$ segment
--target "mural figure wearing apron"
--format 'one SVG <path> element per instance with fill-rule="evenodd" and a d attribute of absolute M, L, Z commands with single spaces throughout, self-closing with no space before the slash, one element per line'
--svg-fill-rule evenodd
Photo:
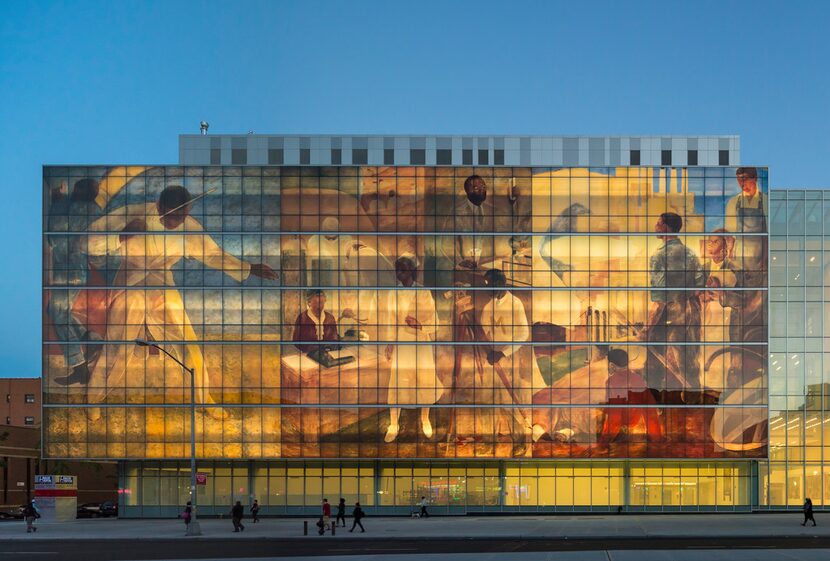
<path fill-rule="evenodd" d="M 765 236 L 757 236 L 751 234 L 763 234 L 767 232 L 767 223 L 765 202 L 760 192 L 755 195 L 759 197 L 758 205 L 754 207 L 747 206 L 744 195 L 739 196 L 736 202 L 736 232 L 749 235 L 741 236 L 740 246 L 741 248 L 740 263 L 743 270 L 747 287 L 763 287 L 766 276 L 766 263 L 767 249 Z"/>

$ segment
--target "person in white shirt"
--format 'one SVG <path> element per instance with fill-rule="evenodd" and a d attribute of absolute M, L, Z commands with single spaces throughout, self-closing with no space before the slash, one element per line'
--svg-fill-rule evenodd
<path fill-rule="evenodd" d="M 525 455 L 527 447 L 527 437 L 532 433 L 529 407 L 532 401 L 532 391 L 546 387 L 531 348 L 520 343 L 529 341 L 531 333 L 525 309 L 520 299 L 506 290 L 507 282 L 505 274 L 500 269 L 490 269 L 485 274 L 485 283 L 494 290 L 491 300 L 483 307 L 479 323 L 487 340 L 494 343 L 486 353 L 486 361 L 492 368 L 484 364 L 483 387 L 493 393 L 479 397 L 477 402 L 508 406 L 500 409 L 498 416 L 507 423 L 514 442 L 513 456 Z"/>
<path fill-rule="evenodd" d="M 420 506 L 419 517 L 422 518 L 428 518 L 429 514 L 427 510 L 429 503 L 425 496 L 421 496 L 421 501 L 417 504 Z"/>
<path fill-rule="evenodd" d="M 437 330 L 438 326 L 434 299 L 431 292 L 416 282 L 417 264 L 414 257 L 403 256 L 396 260 L 396 275 L 402 289 L 389 291 L 388 311 L 392 318 L 392 330 L 387 339 L 396 343 L 387 345 L 385 355 L 390 364 L 390 378 L 386 400 L 390 406 L 390 422 L 384 440 L 389 443 L 396 439 L 400 428 L 399 423 L 401 406 L 421 406 L 421 429 L 427 438 L 433 437 L 433 428 L 429 419 L 430 406 L 438 401 L 443 391 L 443 386 L 436 374 L 434 345 L 428 344 L 405 344 L 410 343 L 430 343 Z"/>
<path fill-rule="evenodd" d="M 120 254 L 122 263 L 114 284 L 128 289 L 114 291 L 108 308 L 106 340 L 110 342 L 95 365 L 88 386 L 88 403 L 103 403 L 111 391 L 124 388 L 129 375 L 133 344 L 123 341 L 133 341 L 142 336 L 145 327 L 154 340 L 182 342 L 168 346 L 170 352 L 195 371 L 197 402 L 205 404 L 214 403 L 199 340 L 190 321 L 180 292 L 176 289 L 172 269 L 182 258 L 195 259 L 241 282 L 252 275 L 271 280 L 278 279 L 278 273 L 266 264 L 250 264 L 226 252 L 208 235 L 204 234 L 201 224 L 189 214 L 191 206 L 191 195 L 183 186 L 171 185 L 163 190 L 156 203 L 131 204 L 113 211 L 91 224 L 88 244 L 91 255 Z M 92 418 L 100 417 L 100 410 L 95 408 L 89 412 Z"/>

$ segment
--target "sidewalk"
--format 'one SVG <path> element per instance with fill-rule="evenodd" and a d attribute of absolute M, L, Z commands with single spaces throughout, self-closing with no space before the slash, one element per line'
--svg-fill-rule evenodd
<path fill-rule="evenodd" d="M 798 513 L 783 514 L 585 515 L 486 517 L 433 517 L 425 519 L 370 517 L 363 520 L 367 533 L 349 533 L 350 519 L 346 528 L 337 528 L 336 539 L 524 539 L 598 539 L 691 538 L 762 538 L 808 536 L 830 538 L 830 515 L 820 513 L 816 515 L 819 526 L 800 527 L 802 516 Z M 325 536 L 317 536 L 316 518 L 266 518 L 256 525 L 245 519 L 245 532 L 233 533 L 230 519 L 200 519 L 203 537 L 185 539 L 183 522 L 179 520 L 141 520 L 89 519 L 60 524 L 38 523 L 39 531 L 33 534 L 26 534 L 24 521 L 0 521 L 0 540 L 152 540 L 175 539 L 221 540 L 238 539 L 320 540 L 332 538 L 328 532 Z M 303 536 L 303 521 L 308 520 L 309 536 Z"/>

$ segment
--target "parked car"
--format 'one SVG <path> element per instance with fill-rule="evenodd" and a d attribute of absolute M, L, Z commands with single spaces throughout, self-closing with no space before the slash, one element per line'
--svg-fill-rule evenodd
<path fill-rule="evenodd" d="M 110 501 L 105 501 L 101 503 L 86 503 L 82 504 L 77 507 L 77 518 L 89 518 L 112 517 L 117 517 L 118 513 L 117 503 Z"/>
<path fill-rule="evenodd" d="M 9 507 L 0 511 L 0 519 L 23 519 L 24 517 L 23 512 L 27 505 L 21 505 L 17 507 Z"/>

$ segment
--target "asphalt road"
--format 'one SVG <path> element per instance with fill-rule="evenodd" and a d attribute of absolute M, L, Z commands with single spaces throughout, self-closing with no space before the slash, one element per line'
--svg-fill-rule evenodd
<path fill-rule="evenodd" d="M 370 541 L 360 541 L 323 536 L 319 540 L 270 538 L 222 541 L 215 540 L 183 539 L 102 540 L 90 539 L 75 540 L 7 541 L 0 544 L 0 561 L 122 561 L 134 560 L 301 557 L 353 555 L 383 555 L 475 553 L 506 553 L 570 551 L 625 550 L 689 550 L 740 549 L 744 550 L 799 549 L 830 549 L 830 537 L 795 536 L 787 538 L 708 538 L 704 541 L 698 538 L 546 539 L 537 540 L 521 539 L 382 539 Z"/>

